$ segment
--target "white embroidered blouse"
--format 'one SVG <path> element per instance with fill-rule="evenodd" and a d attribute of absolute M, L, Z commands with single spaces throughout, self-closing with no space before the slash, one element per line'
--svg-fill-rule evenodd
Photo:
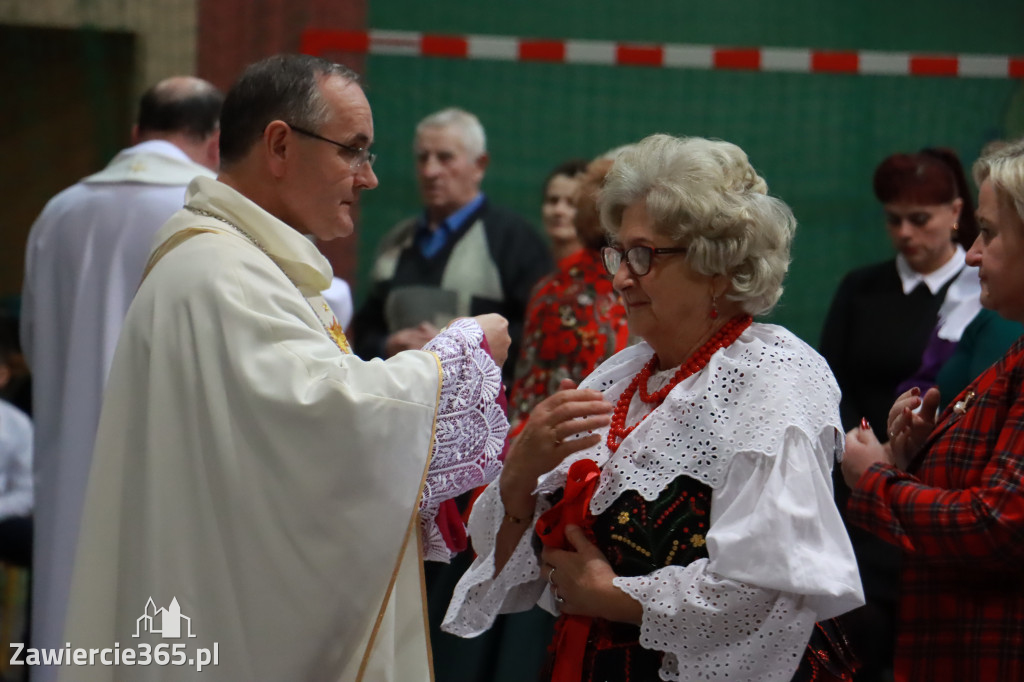
<path fill-rule="evenodd" d="M 563 486 L 570 463 L 585 457 L 595 460 L 603 471 L 589 508 L 598 516 L 624 491 L 633 490 L 652 501 L 681 473 L 703 482 L 712 489 L 710 526 L 706 538 L 709 557 L 684 566 L 667 566 L 645 576 L 615 579 L 613 583 L 643 605 L 640 645 L 664 653 L 660 675 L 665 680 L 716 679 L 790 680 L 816 621 L 842 614 L 864 602 L 853 550 L 832 497 L 831 468 L 842 447 L 838 387 L 825 361 L 812 349 L 782 327 L 754 323 L 732 345 L 717 352 L 703 370 L 679 383 L 656 409 L 634 398 L 627 421 L 630 425 L 651 412 L 612 454 L 604 441 L 569 458 L 538 480 L 536 518 L 551 506 L 546 496 Z M 465 637 L 487 630 L 498 613 L 524 610 L 536 603 L 557 615 L 557 610 L 539 566 L 537 543 L 527 532 L 500 574 L 494 577 L 494 541 L 504 513 L 494 481 L 476 503 L 468 527 L 478 558 L 457 586 L 442 629 Z M 580 385 L 602 391 L 613 404 L 654 352 L 645 342 L 615 354 Z M 668 382 L 675 370 L 652 376 L 651 390 Z"/>

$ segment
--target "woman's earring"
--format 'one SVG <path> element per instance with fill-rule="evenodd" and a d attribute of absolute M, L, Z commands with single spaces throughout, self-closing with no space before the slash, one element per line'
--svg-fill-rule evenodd
<path fill-rule="evenodd" d="M 719 317 L 719 313 L 717 305 L 717 298 L 714 294 L 712 297 L 710 316 L 709 314 L 711 320 L 717 319 Z"/>

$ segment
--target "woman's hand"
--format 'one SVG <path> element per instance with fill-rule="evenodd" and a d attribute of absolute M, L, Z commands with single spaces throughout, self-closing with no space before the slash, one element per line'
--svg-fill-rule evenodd
<path fill-rule="evenodd" d="M 576 389 L 573 381 L 563 380 L 559 391 L 538 404 L 533 410 L 527 423 L 508 451 L 499 483 L 502 501 L 507 513 L 518 518 L 533 518 L 534 502 L 533 492 L 539 477 L 555 468 L 566 457 L 596 444 L 601 439 L 598 433 L 575 438 L 571 437 L 608 425 L 613 406 L 605 400 L 599 391 Z"/>
<path fill-rule="evenodd" d="M 920 388 L 914 387 L 899 396 L 890 410 L 887 425 L 890 446 L 895 462 L 903 470 L 934 428 L 936 421 L 936 414 L 940 398 L 939 390 L 933 387 L 926 392 L 924 398 L 920 397 Z"/>
<path fill-rule="evenodd" d="M 567 614 L 597 617 L 616 622 L 624 622 L 640 625 L 642 617 L 642 607 L 638 602 L 613 584 L 616 574 L 605 557 L 597 547 L 589 541 L 581 528 L 571 525 L 566 528 L 566 537 L 572 545 L 575 551 L 545 548 L 542 553 L 542 571 L 549 581 L 551 589 L 561 611 Z"/>
<path fill-rule="evenodd" d="M 851 489 L 855 488 L 857 482 L 863 473 L 872 465 L 877 462 L 893 464 L 893 457 L 891 451 L 886 447 L 879 443 L 872 429 L 865 422 L 861 427 L 853 429 L 846 434 L 845 449 L 841 466 L 844 479 Z"/>
<path fill-rule="evenodd" d="M 601 435 L 592 434 L 565 441 L 571 437 L 609 424 L 612 405 L 605 401 L 600 391 L 575 389 L 575 383 L 569 380 L 562 380 L 558 392 L 539 403 L 532 411 L 526 425 L 509 447 L 499 481 L 499 494 L 506 515 L 497 536 L 495 550 L 495 576 L 502 570 L 524 533 L 530 528 L 536 505 L 534 493 L 539 477 L 555 468 L 566 457 L 598 443 Z"/>

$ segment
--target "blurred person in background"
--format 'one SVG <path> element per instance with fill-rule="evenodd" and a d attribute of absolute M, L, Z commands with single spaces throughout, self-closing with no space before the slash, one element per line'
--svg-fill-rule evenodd
<path fill-rule="evenodd" d="M 585 173 L 576 180 L 577 194 L 574 198 L 574 228 L 579 248 L 558 262 L 556 271 L 541 281 L 528 304 L 522 346 L 509 401 L 510 435 L 516 435 L 537 403 L 556 392 L 564 378 L 579 384 L 598 365 L 625 347 L 629 336 L 625 310 L 620 296 L 615 290 L 601 260 L 601 249 L 607 244 L 596 206 L 598 192 L 613 161 L 600 157 L 585 167 Z"/>
<path fill-rule="evenodd" d="M 21 343 L 32 374 L 33 416 L 36 425 L 35 476 L 35 553 L 32 602 L 34 646 L 52 648 L 64 646 L 63 625 L 81 514 L 105 383 L 126 312 L 140 283 L 156 231 L 184 202 L 186 185 L 197 176 L 214 177 L 219 161 L 219 117 L 223 96 L 211 83 L 189 76 L 176 76 L 158 82 L 142 95 L 131 136 L 132 146 L 119 152 L 106 168 L 51 198 L 32 227 L 27 242 L 21 313 Z M 47 666 L 33 670 L 35 682 L 55 679 L 55 668 Z"/>
<path fill-rule="evenodd" d="M 383 238 L 372 270 L 369 294 L 353 320 L 354 349 L 362 358 L 387 358 L 403 350 L 420 348 L 454 317 L 495 312 L 508 319 L 512 346 L 509 360 L 503 368 L 506 385 L 510 385 L 522 331 L 524 310 L 534 284 L 553 267 L 550 252 L 542 238 L 524 218 L 493 203 L 480 189 L 490 162 L 484 129 L 475 114 L 450 107 L 427 116 L 417 124 L 414 144 L 417 178 L 424 211 L 398 224 Z"/>
<path fill-rule="evenodd" d="M 0 397 L 0 562 L 28 568 L 31 564 L 33 530 L 32 525 L 33 493 L 32 468 L 33 444 L 33 423 L 26 414 L 10 403 Z M 18 350 L 6 336 L 0 336 L 0 393 L 6 388 L 12 376 L 12 359 L 16 357 Z M 7 609 L 13 608 L 13 604 L 6 604 Z"/>
<path fill-rule="evenodd" d="M 561 163 L 553 169 L 545 179 L 541 212 L 543 228 L 551 244 L 552 252 L 556 264 L 582 247 L 574 221 L 576 210 L 580 176 L 586 170 L 587 162 L 582 159 L 572 159 Z"/>
<path fill-rule="evenodd" d="M 924 392 L 916 387 L 899 396 L 889 412 L 886 425 L 888 443 L 882 444 L 869 427 L 850 430 L 842 472 L 852 491 L 846 519 L 899 549 L 903 557 L 894 671 L 896 680 L 943 682 L 1017 682 L 1024 680 L 1024 582 L 1020 577 L 1024 557 L 1024 339 L 1018 339 L 1000 359 L 955 396 L 940 396 L 937 387 Z M 978 218 L 979 235 L 965 258 L 980 274 L 982 306 L 1007 319 L 1024 323 L 1024 140 L 988 152 L 974 165 L 974 177 L 979 186 Z M 936 410 L 943 399 L 949 404 L 941 413 Z"/>
<path fill-rule="evenodd" d="M 876 437 L 885 441 L 884 423 L 893 398 L 915 385 L 923 392 L 941 382 L 945 395 L 955 395 L 965 384 L 1000 356 L 1020 333 L 1018 326 L 980 308 L 978 270 L 965 264 L 965 252 L 977 235 L 974 205 L 961 162 L 950 149 L 926 149 L 914 154 L 897 153 L 885 158 L 874 171 L 873 190 L 884 211 L 887 230 L 897 255 L 892 259 L 848 273 L 837 289 L 822 330 L 820 350 L 829 363 L 842 391 L 841 412 L 844 429 L 854 428 L 863 416 L 876 430 Z M 858 560 L 868 604 L 843 619 L 865 666 L 857 676 L 863 682 L 887 679 L 891 672 L 898 594 L 899 557 L 897 550 L 856 526 L 849 529 Z M 835 478 L 837 503 L 843 511 L 850 491 L 838 473 Z"/>
<path fill-rule="evenodd" d="M 10 312 L 0 312 L 0 346 L 7 349 L 7 383 L 0 390 L 0 399 L 4 399 L 30 416 L 32 409 L 31 398 L 31 374 L 28 369 L 21 346 L 19 329 L 20 321 L 18 311 Z"/>

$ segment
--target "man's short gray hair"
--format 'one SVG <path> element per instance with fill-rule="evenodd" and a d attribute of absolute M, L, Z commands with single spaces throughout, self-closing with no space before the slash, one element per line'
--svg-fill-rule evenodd
<path fill-rule="evenodd" d="M 1024 137 L 997 147 L 977 160 L 973 167 L 973 174 L 976 184 L 980 186 L 986 180 L 990 180 L 997 193 L 1010 200 L 1020 220 L 1024 222 Z"/>
<path fill-rule="evenodd" d="M 747 314 L 758 315 L 770 312 L 782 294 L 782 285 L 790 260 L 790 249 L 797 223 L 790 208 L 779 199 L 767 195 L 767 184 L 752 167 L 742 149 L 732 143 L 695 137 L 678 138 L 658 133 L 644 139 L 617 157 L 605 181 L 599 200 L 602 223 L 607 233 L 613 237 L 619 232 L 624 209 L 646 199 L 646 208 L 656 231 L 687 247 L 686 260 L 695 271 L 705 275 L 728 275 L 733 289 L 728 297 L 741 303 Z"/>
<path fill-rule="evenodd" d="M 221 113 L 220 155 L 222 166 L 229 166 L 242 159 L 262 136 L 265 129 L 272 121 L 278 120 L 315 131 L 329 118 L 330 111 L 320 89 L 323 79 L 337 77 L 358 84 L 358 75 L 348 67 L 309 55 L 282 54 L 268 57 L 247 67 L 227 94 Z"/>
<path fill-rule="evenodd" d="M 458 135 L 468 156 L 475 161 L 486 153 L 486 138 L 484 129 L 478 118 L 474 114 L 459 108 L 451 107 L 436 112 L 424 118 L 417 124 L 416 133 L 417 138 L 423 130 L 429 128 L 445 128 L 454 130 Z"/>

